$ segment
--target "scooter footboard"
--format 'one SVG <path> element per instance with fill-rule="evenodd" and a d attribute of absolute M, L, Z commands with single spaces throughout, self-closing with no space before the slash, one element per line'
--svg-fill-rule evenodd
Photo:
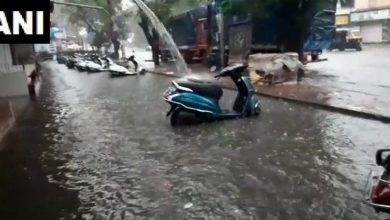
<path fill-rule="evenodd" d="M 365 186 L 363 195 L 364 199 L 364 201 L 370 205 L 371 205 L 372 201 L 371 199 L 374 183 L 375 182 L 374 179 L 377 178 L 372 170 L 371 170 L 367 178 Z"/>

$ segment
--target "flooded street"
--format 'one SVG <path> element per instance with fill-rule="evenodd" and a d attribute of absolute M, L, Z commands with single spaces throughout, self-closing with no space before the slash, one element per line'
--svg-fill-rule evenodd
<path fill-rule="evenodd" d="M 309 84 L 318 86 L 320 88 L 324 88 L 331 99 L 329 101 L 330 104 L 338 106 L 347 106 L 353 109 L 366 111 L 387 116 L 389 116 L 390 102 L 389 94 L 390 92 L 390 79 L 388 75 L 390 67 L 390 44 L 369 44 L 363 46 L 363 51 L 348 50 L 346 51 L 334 51 L 323 54 L 330 60 L 324 62 L 312 63 L 308 65 L 313 72 L 309 73 L 306 80 Z"/>
<path fill-rule="evenodd" d="M 165 115 L 170 106 L 162 100 L 162 94 L 169 85 L 172 78 L 151 74 L 111 79 L 107 73 L 90 74 L 69 70 L 63 65 L 48 63 L 44 65 L 46 80 L 40 99 L 30 105 L 11 133 L 0 144 L 0 177 L 0 219 L 169 219 L 173 220 L 192 219 L 298 219 L 378 219 L 378 214 L 361 202 L 366 177 L 374 165 L 376 149 L 389 147 L 390 126 L 386 124 L 329 112 L 304 105 L 293 104 L 273 99 L 262 98 L 263 110 L 261 117 L 194 125 L 172 128 Z M 221 105 L 229 107 L 235 97 L 234 91 L 226 91 Z"/>

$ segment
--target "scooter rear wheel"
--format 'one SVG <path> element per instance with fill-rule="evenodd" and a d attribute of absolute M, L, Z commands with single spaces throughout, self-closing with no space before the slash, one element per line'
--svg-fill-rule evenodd
<path fill-rule="evenodd" d="M 171 117 L 170 121 L 172 126 L 177 126 L 179 123 L 179 117 L 182 110 L 180 108 L 176 108 L 178 109 L 175 109 L 171 116 Z"/>

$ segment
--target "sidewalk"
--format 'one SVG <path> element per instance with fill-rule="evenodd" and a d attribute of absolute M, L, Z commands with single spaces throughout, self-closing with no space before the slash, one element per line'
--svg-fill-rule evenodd
<path fill-rule="evenodd" d="M 390 99 L 387 97 L 390 92 L 390 86 L 387 88 L 382 87 L 383 92 L 376 95 L 370 94 L 362 94 L 361 90 L 352 91 L 342 83 L 334 76 L 331 82 L 325 75 L 327 71 L 323 70 L 337 62 L 341 61 L 338 59 L 333 59 L 332 55 L 328 57 L 333 61 L 325 61 L 316 65 L 308 64 L 309 71 L 306 77 L 300 82 L 292 82 L 274 85 L 255 85 L 257 94 L 264 96 L 283 99 L 312 105 L 324 108 L 330 110 L 365 118 L 377 120 L 388 123 L 390 123 Z M 197 76 L 204 80 L 215 82 L 225 88 L 232 89 L 236 88 L 230 81 L 230 79 L 224 79 L 214 80 L 215 73 L 211 73 L 208 69 L 200 64 L 196 64 L 188 66 L 192 71 L 192 75 Z M 180 77 L 172 73 L 175 69 L 168 65 L 157 68 L 152 72 L 176 77 Z M 356 83 L 355 87 L 363 87 Z M 343 71 L 339 69 L 338 71 Z"/>

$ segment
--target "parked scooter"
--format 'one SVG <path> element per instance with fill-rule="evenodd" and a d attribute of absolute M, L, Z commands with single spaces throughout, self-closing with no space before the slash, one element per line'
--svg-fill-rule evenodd
<path fill-rule="evenodd" d="M 139 61 L 137 60 L 135 55 L 135 51 L 133 50 L 131 55 L 130 56 L 127 60 L 127 67 L 128 69 L 134 71 L 132 72 L 137 72 L 138 74 L 142 74 L 142 75 L 146 73 L 146 70 L 141 66 Z"/>
<path fill-rule="evenodd" d="M 109 74 L 113 77 L 120 77 L 136 75 L 145 73 L 144 72 L 144 69 L 142 68 L 138 71 L 133 71 L 128 68 L 125 67 L 117 64 L 108 57 L 106 56 L 101 59 L 105 60 L 108 66 L 107 70 L 111 73 Z"/>
<path fill-rule="evenodd" d="M 223 69 L 215 78 L 226 77 L 230 77 L 237 87 L 238 93 L 232 111 L 222 110 L 219 105 L 219 101 L 223 94 L 221 87 L 210 83 L 199 82 L 189 79 L 188 80 L 172 81 L 174 87 L 170 87 L 164 94 L 164 98 L 171 106 L 171 110 L 167 113 L 167 117 L 171 116 L 171 124 L 174 126 L 179 123 L 179 117 L 182 112 L 187 112 L 192 113 L 197 117 L 207 120 L 219 120 L 232 119 L 259 115 L 261 111 L 260 102 L 255 95 L 254 88 L 248 76 L 244 76 L 243 73 L 248 66 L 241 64 L 233 64 Z"/>
<path fill-rule="evenodd" d="M 378 150 L 376 154 L 376 162 L 378 166 L 382 166 L 384 169 L 382 175 L 375 175 L 373 171 L 370 172 L 367 181 L 365 189 L 364 196 L 365 203 L 374 208 L 378 212 L 382 212 L 390 214 L 390 149 L 385 149 L 381 150 Z"/>
<path fill-rule="evenodd" d="M 74 55 L 70 57 L 69 56 L 65 64 L 66 65 L 68 69 L 74 69 L 77 62 L 77 57 Z"/>
<path fill-rule="evenodd" d="M 89 60 L 90 62 L 90 57 L 88 56 L 83 56 L 76 59 L 76 61 L 75 66 L 78 71 L 83 72 L 87 70 L 87 64 Z"/>
<path fill-rule="evenodd" d="M 91 57 L 91 60 L 87 61 L 86 62 L 86 70 L 90 73 L 96 72 L 100 72 L 107 71 L 108 69 L 108 63 L 104 61 L 104 60 L 97 56 L 95 56 Z"/>

